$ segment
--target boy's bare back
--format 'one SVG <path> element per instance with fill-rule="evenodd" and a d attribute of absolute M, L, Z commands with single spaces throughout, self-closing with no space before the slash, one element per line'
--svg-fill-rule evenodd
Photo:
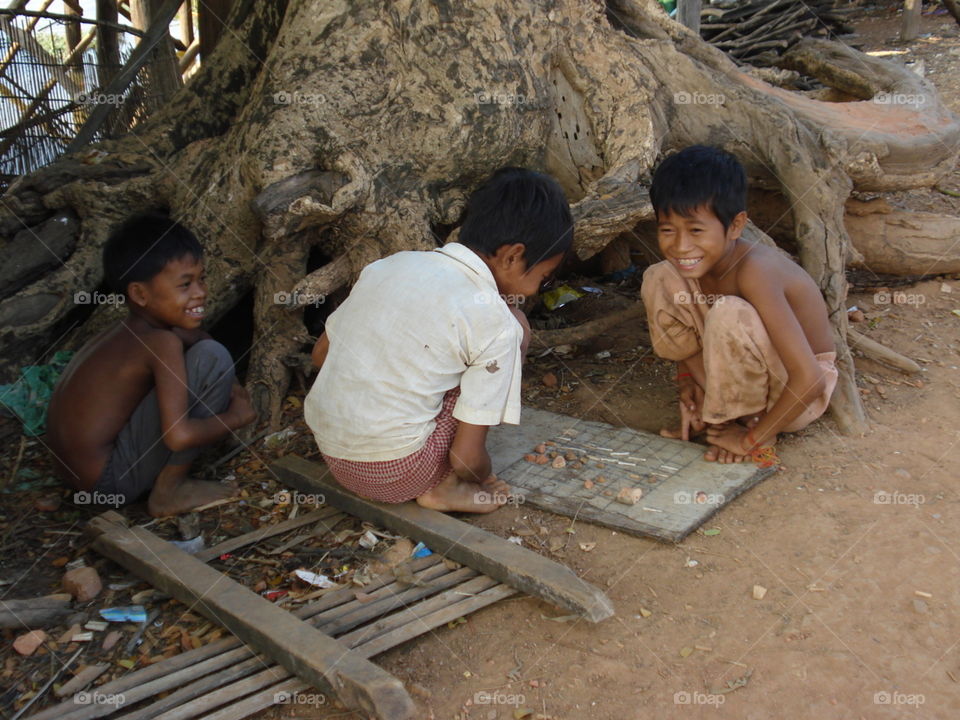
<path fill-rule="evenodd" d="M 154 386 L 154 366 L 158 358 L 154 347 L 158 345 L 172 346 L 170 339 L 181 342 L 172 331 L 144 326 L 128 318 L 97 334 L 78 352 L 65 370 L 51 399 L 48 414 L 48 442 L 65 480 L 79 489 L 91 490 L 100 476 L 110 456 L 115 440 L 137 406 Z"/>

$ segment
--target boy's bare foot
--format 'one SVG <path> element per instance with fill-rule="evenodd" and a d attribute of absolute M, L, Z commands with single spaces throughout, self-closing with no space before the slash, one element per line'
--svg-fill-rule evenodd
<path fill-rule="evenodd" d="M 704 460 L 711 462 L 717 462 L 722 464 L 735 463 L 740 463 L 748 458 L 744 455 L 739 455 L 727 450 L 714 445 L 710 445 L 704 455 Z"/>
<path fill-rule="evenodd" d="M 158 477 L 148 499 L 148 513 L 154 517 L 163 517 L 180 514 L 200 506 L 236 495 L 238 488 L 213 482 L 194 480 L 184 476 L 185 466 L 167 466 Z"/>
<path fill-rule="evenodd" d="M 457 512 L 490 513 L 506 503 L 510 489 L 508 485 L 492 476 L 481 484 L 465 481 L 451 471 L 436 487 L 416 498 L 416 502 L 423 507 L 444 512 Z"/>

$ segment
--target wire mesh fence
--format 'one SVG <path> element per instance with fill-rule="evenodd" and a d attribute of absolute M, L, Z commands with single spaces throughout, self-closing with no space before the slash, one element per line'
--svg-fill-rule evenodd
<path fill-rule="evenodd" d="M 95 107 L 105 104 L 111 107 L 106 122 L 97 130 L 95 141 L 120 136 L 160 106 L 167 98 L 151 80 L 151 64 L 143 66 L 122 93 L 107 94 L 102 90 L 124 65 L 143 34 L 132 28 L 128 30 L 110 29 L 114 52 L 100 54 L 98 45 L 104 38 L 95 23 L 26 16 L 0 15 L 0 172 L 0 194 L 17 177 L 49 163 L 62 154 Z M 103 62 L 103 55 L 112 55 L 114 62 Z"/>

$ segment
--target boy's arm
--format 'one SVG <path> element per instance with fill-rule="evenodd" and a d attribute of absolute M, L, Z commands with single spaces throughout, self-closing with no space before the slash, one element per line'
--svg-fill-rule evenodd
<path fill-rule="evenodd" d="M 489 427 L 484 425 L 474 425 L 460 421 L 449 454 L 449 460 L 452 467 L 457 476 L 464 480 L 477 483 L 483 483 L 491 474 L 491 460 L 486 448 L 485 442 Z"/>
<path fill-rule="evenodd" d="M 312 364 L 318 369 L 322 367 L 329 349 L 329 339 L 324 331 L 317 340 L 311 353 Z"/>
<path fill-rule="evenodd" d="M 728 447 L 732 452 L 747 453 L 753 445 L 761 446 L 773 443 L 778 433 L 802 413 L 811 402 L 822 394 L 825 381 L 823 374 L 798 318 L 787 298 L 784 289 L 787 279 L 770 272 L 766 264 L 744 267 L 739 280 L 742 297 L 752 304 L 759 314 L 773 345 L 787 372 L 787 382 L 777 402 L 752 430 L 752 436 L 747 441 L 747 432 L 732 422 L 728 436 L 738 435 L 738 450 Z"/>
<path fill-rule="evenodd" d="M 244 426 L 255 419 L 255 414 L 245 391 L 237 385 L 232 391 L 230 405 L 225 412 L 206 418 L 190 418 L 188 411 L 188 388 L 183 343 L 175 333 L 163 331 L 152 334 L 146 341 L 149 360 L 154 377 L 164 442 L 173 452 L 212 444 L 232 431 Z"/>

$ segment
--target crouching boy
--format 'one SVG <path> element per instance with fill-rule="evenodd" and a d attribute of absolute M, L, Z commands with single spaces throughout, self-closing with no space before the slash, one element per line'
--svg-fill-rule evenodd
<path fill-rule="evenodd" d="M 148 512 L 155 516 L 174 515 L 233 494 L 230 487 L 188 478 L 189 465 L 201 450 L 256 418 L 246 392 L 235 382 L 233 362 L 228 351 L 199 329 L 203 321 L 206 292 L 201 245 L 190 231 L 162 214 L 132 217 L 111 235 L 102 251 L 106 283 L 126 302 L 127 317 L 96 335 L 77 353 L 63 373 L 52 396 L 48 412 L 48 443 L 64 481 L 97 502 L 99 497 L 116 504 L 130 503 L 148 492 Z"/>
<path fill-rule="evenodd" d="M 746 172 L 733 155 L 716 148 L 694 145 L 666 159 L 655 172 L 650 192 L 657 219 L 658 244 L 665 259 L 645 270 L 641 292 L 646 309 L 653 348 L 659 356 L 677 362 L 681 423 L 679 431 L 661 433 L 689 440 L 690 434 L 705 431 L 709 445 L 705 460 L 738 463 L 763 446 L 773 446 L 780 432 L 799 430 L 818 418 L 826 409 L 837 380 L 835 347 L 824 300 L 811 277 L 777 249 L 745 241 L 740 237 L 746 222 Z"/>
<path fill-rule="evenodd" d="M 423 506 L 443 511 L 490 512 L 505 502 L 509 488 L 492 474 L 486 439 L 489 426 L 519 422 L 521 366 L 530 331 L 524 315 L 514 304 L 534 295 L 559 266 L 572 242 L 572 221 L 568 203 L 556 182 L 543 174 L 516 168 L 502 169 L 471 196 L 459 240 L 432 251 L 403 251 L 365 267 L 346 301 L 330 316 L 313 352 L 314 364 L 321 369 L 304 403 L 305 417 L 334 478 L 344 487 L 368 499 L 396 503 L 414 499 Z"/>

